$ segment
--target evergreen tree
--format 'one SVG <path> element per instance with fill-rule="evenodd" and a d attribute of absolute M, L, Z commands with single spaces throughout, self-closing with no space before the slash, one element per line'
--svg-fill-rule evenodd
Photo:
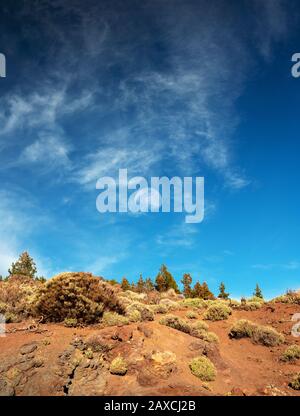
<path fill-rule="evenodd" d="M 28 277 L 34 279 L 37 272 L 36 266 L 35 263 L 28 253 L 29 252 L 23 252 L 19 257 L 19 259 L 14 263 L 12 263 L 11 267 L 8 271 L 9 275 L 9 277 L 13 275 L 20 275 L 26 277 Z"/>
<path fill-rule="evenodd" d="M 252 294 L 256 297 L 263 299 L 263 295 L 261 290 L 258 284 L 256 284 L 256 287 L 254 293 Z"/>
<path fill-rule="evenodd" d="M 219 287 L 219 292 L 220 292 L 218 296 L 218 298 L 223 299 L 228 299 L 229 295 L 229 293 L 226 293 L 225 290 L 225 286 L 223 282 L 222 281 Z"/>
<path fill-rule="evenodd" d="M 129 281 L 124 277 L 123 276 L 121 283 L 121 289 L 125 291 L 130 290 L 131 288 Z"/>
<path fill-rule="evenodd" d="M 182 279 L 181 282 L 182 283 L 184 288 L 183 293 L 186 298 L 192 297 L 192 291 L 191 287 L 192 281 L 192 276 L 191 278 L 190 274 L 184 274 Z"/>
<path fill-rule="evenodd" d="M 150 292 L 154 290 L 154 285 L 151 279 L 151 278 L 148 277 L 145 282 L 145 290 L 146 292 Z"/>
<path fill-rule="evenodd" d="M 212 292 L 210 291 L 206 282 L 203 282 L 202 286 L 199 282 L 197 282 L 194 287 L 193 292 L 193 297 L 197 297 L 201 298 L 205 300 L 214 300 L 215 298 Z"/>
<path fill-rule="evenodd" d="M 174 278 L 165 265 L 162 265 L 158 274 L 156 278 L 156 289 L 161 292 L 167 291 L 167 290 L 172 288 L 173 289 L 179 294 L 179 290 L 176 282 Z"/>
<path fill-rule="evenodd" d="M 212 292 L 210 291 L 206 282 L 203 282 L 202 287 L 203 292 L 203 296 L 202 296 L 204 300 L 214 300 L 215 298 Z"/>
<path fill-rule="evenodd" d="M 141 274 L 137 283 L 137 285 L 136 289 L 138 293 L 143 293 L 145 290 L 145 284 L 143 279 L 142 274 Z"/>
<path fill-rule="evenodd" d="M 202 285 L 198 282 L 196 282 L 192 291 L 192 297 L 202 298 L 203 291 L 202 289 Z"/>

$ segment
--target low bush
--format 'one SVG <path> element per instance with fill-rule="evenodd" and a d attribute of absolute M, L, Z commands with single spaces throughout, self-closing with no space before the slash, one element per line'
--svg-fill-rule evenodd
<path fill-rule="evenodd" d="M 191 332 L 190 333 L 192 336 L 200 339 L 207 342 L 212 343 L 219 343 L 219 339 L 218 337 L 215 333 L 208 331 L 204 329 L 200 329 L 192 328 Z"/>
<path fill-rule="evenodd" d="M 289 386 L 295 390 L 300 390 L 300 373 L 299 373 L 295 375 L 289 384 Z"/>
<path fill-rule="evenodd" d="M 146 299 L 147 295 L 144 293 L 138 293 L 128 290 L 127 291 L 121 292 L 119 294 L 120 297 L 124 297 L 131 300 L 132 301 L 136 301 L 138 302 Z"/>
<path fill-rule="evenodd" d="M 207 357 L 203 356 L 199 356 L 190 361 L 189 366 L 192 373 L 194 375 L 203 381 L 211 381 L 215 380 L 217 372 L 213 364 Z"/>
<path fill-rule="evenodd" d="M 276 303 L 280 303 L 295 304 L 300 305 L 300 291 L 294 291 L 288 290 L 285 295 L 280 296 L 273 299 L 272 302 Z"/>
<path fill-rule="evenodd" d="M 298 359 L 300 359 L 300 346 L 296 345 L 291 345 L 286 349 L 282 355 L 281 359 L 284 361 L 294 361 Z"/>
<path fill-rule="evenodd" d="M 134 311 L 138 311 L 140 313 L 141 317 L 141 321 L 153 321 L 154 319 L 154 313 L 151 309 L 151 307 L 142 303 L 138 302 L 134 302 L 127 306 L 126 309 L 126 316 L 130 316 Z"/>
<path fill-rule="evenodd" d="M 172 315 L 168 315 L 159 320 L 160 324 L 165 325 L 190 335 L 197 338 L 204 340 L 208 342 L 219 342 L 218 338 L 216 334 L 207 331 L 208 327 L 203 321 L 198 321 L 192 324 L 176 316 Z"/>
<path fill-rule="evenodd" d="M 78 322 L 76 318 L 68 318 L 64 319 L 64 322 L 63 322 L 66 327 L 76 327 L 78 324 Z"/>
<path fill-rule="evenodd" d="M 231 329 L 229 335 L 232 338 L 240 338 L 247 337 L 251 339 L 255 343 L 260 344 L 266 346 L 275 346 L 280 344 L 284 342 L 284 338 L 282 334 L 278 333 L 274 328 L 266 326 L 258 325 L 250 321 L 246 320 L 240 320 L 235 323 Z"/>
<path fill-rule="evenodd" d="M 191 308 L 202 309 L 207 307 L 206 302 L 201 298 L 188 298 L 184 299 L 177 303 L 181 304 L 179 305 L 185 308 Z"/>
<path fill-rule="evenodd" d="M 259 309 L 263 306 L 263 303 L 261 302 L 253 301 L 249 301 L 247 300 L 246 302 L 242 303 L 241 304 L 239 308 L 239 309 L 247 311 L 253 311 Z"/>
<path fill-rule="evenodd" d="M 0 312 L 6 316 L 6 322 L 18 322 L 31 316 L 33 312 L 33 307 L 35 303 L 39 289 L 43 287 L 43 283 L 27 277 L 14 275 L 5 281 L 0 281 Z"/>
<path fill-rule="evenodd" d="M 182 319 L 174 315 L 168 315 L 164 317 L 159 321 L 160 324 L 168 326 L 172 328 L 188 334 L 191 332 L 191 326 L 189 323 Z"/>
<path fill-rule="evenodd" d="M 256 326 L 253 332 L 252 339 L 254 343 L 260 344 L 266 346 L 274 346 L 282 344 L 284 342 L 284 338 L 282 334 L 278 333 L 274 328 L 266 326 L 262 326 L 258 325 L 259 326 Z"/>
<path fill-rule="evenodd" d="M 159 303 L 161 304 L 153 305 L 149 305 L 151 306 L 151 310 L 155 313 L 164 314 L 168 313 L 170 309 L 169 309 L 167 305 L 163 304 Z"/>
<path fill-rule="evenodd" d="M 161 299 L 159 305 L 163 305 L 163 306 L 167 307 L 168 311 L 176 311 L 180 309 L 180 305 L 179 302 L 174 301 L 170 299 Z"/>
<path fill-rule="evenodd" d="M 189 319 L 197 319 L 198 315 L 195 311 L 189 311 L 186 313 L 186 317 Z"/>
<path fill-rule="evenodd" d="M 225 303 L 215 303 L 210 306 L 209 306 L 204 315 L 204 319 L 209 320 L 215 321 L 228 319 L 229 316 L 232 312 L 231 308 L 224 302 Z"/>
<path fill-rule="evenodd" d="M 201 320 L 198 320 L 192 324 L 193 328 L 199 330 L 203 330 L 207 331 L 209 327 L 207 323 Z"/>
<path fill-rule="evenodd" d="M 43 286 L 39 292 L 35 305 L 35 313 L 44 317 L 45 321 L 61 322 L 65 319 L 77 319 L 78 323 L 90 323 L 99 322 L 104 310 L 113 311 L 120 313 L 124 313 L 124 308 L 118 298 L 114 287 L 89 273 L 70 273 L 61 273 L 54 277 Z"/>
<path fill-rule="evenodd" d="M 107 311 L 103 313 L 102 322 L 105 326 L 121 326 L 129 324 L 129 318 L 121 315 L 115 312 L 111 312 Z"/>
<path fill-rule="evenodd" d="M 124 376 L 126 374 L 128 370 L 128 366 L 126 361 L 125 361 L 123 357 L 119 356 L 118 356 L 111 362 L 110 369 L 109 369 L 111 374 Z"/>
<path fill-rule="evenodd" d="M 137 310 L 133 310 L 131 311 L 127 313 L 126 312 L 126 316 L 130 322 L 138 322 L 142 321 L 142 317 L 140 312 Z"/>

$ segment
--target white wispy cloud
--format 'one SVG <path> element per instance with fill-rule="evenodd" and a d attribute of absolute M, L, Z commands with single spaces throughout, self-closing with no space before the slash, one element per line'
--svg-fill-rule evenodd
<path fill-rule="evenodd" d="M 256 264 L 252 265 L 252 268 L 256 269 L 265 270 L 272 270 L 277 269 L 284 270 L 288 270 L 293 271 L 291 270 L 296 270 L 300 269 L 300 262 L 296 260 L 293 260 L 286 263 L 274 263 Z"/>

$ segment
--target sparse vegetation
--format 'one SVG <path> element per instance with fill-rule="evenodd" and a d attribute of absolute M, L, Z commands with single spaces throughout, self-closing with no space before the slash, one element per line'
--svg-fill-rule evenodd
<path fill-rule="evenodd" d="M 111 362 L 110 369 L 110 373 L 116 375 L 124 376 L 127 373 L 128 369 L 128 365 L 124 358 L 120 356 L 118 356 Z"/>
<path fill-rule="evenodd" d="M 65 323 L 63 324 L 67 327 L 76 327 L 78 324 L 78 322 L 76 318 L 65 318 L 63 323 Z"/>
<path fill-rule="evenodd" d="M 189 311 L 186 313 L 186 317 L 189 319 L 197 319 L 198 315 L 195 311 Z"/>
<path fill-rule="evenodd" d="M 189 364 L 190 369 L 193 375 L 194 375 L 199 378 L 203 381 L 211 381 L 215 380 L 216 376 L 216 370 L 213 364 L 207 357 L 203 356 L 199 356 L 199 357 L 194 358 Z"/>
<path fill-rule="evenodd" d="M 204 319 L 215 321 L 228 319 L 229 315 L 231 315 L 232 311 L 230 307 L 225 303 L 223 303 L 217 302 L 208 307 L 204 315 Z"/>
<path fill-rule="evenodd" d="M 285 295 L 280 296 L 273 299 L 272 302 L 276 303 L 280 303 L 295 304 L 300 305 L 300 291 L 296 291 L 288 290 Z"/>
<path fill-rule="evenodd" d="M 299 373 L 295 375 L 289 384 L 290 387 L 295 390 L 300 390 L 300 373 Z"/>
<path fill-rule="evenodd" d="M 186 321 L 174 315 L 168 315 L 159 320 L 160 324 L 168 326 L 172 328 L 208 342 L 218 342 L 218 337 L 213 333 L 207 331 L 208 327 L 203 321 L 199 321 L 192 323 Z"/>
<path fill-rule="evenodd" d="M 190 308 L 201 309 L 206 308 L 207 305 L 206 304 L 204 300 L 200 298 L 188 298 L 181 300 L 179 303 L 179 305 L 185 308 Z"/>
<path fill-rule="evenodd" d="M 296 361 L 294 360 L 300 359 L 300 346 L 293 344 L 295 345 L 290 345 L 284 352 L 282 355 L 281 359 L 284 361 Z"/>
<path fill-rule="evenodd" d="M 102 322 L 105 326 L 121 326 L 129 324 L 129 318 L 119 314 L 115 312 L 111 312 L 107 311 L 103 313 Z"/>
<path fill-rule="evenodd" d="M 126 309 L 126 315 L 129 316 L 135 311 L 137 311 L 140 313 L 142 322 L 143 321 L 153 321 L 154 319 L 154 313 L 148 305 L 140 303 L 141 302 L 134 302 L 127 306 Z"/>
<path fill-rule="evenodd" d="M 246 337 L 250 338 L 255 343 L 267 346 L 275 346 L 280 344 L 284 342 L 284 338 L 282 334 L 278 333 L 274 328 L 266 326 L 258 325 L 250 321 L 246 320 L 240 320 L 234 324 L 230 331 L 229 336 L 232 338 L 241 338 Z"/>

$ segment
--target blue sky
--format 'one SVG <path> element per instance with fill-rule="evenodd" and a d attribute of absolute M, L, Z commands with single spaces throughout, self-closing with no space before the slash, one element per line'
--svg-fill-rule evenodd
<path fill-rule="evenodd" d="M 296 1 L 257 0 L 229 1 L 185 1 L 181 0 L 123 1 L 69 1 L 6 2 L 0 6 L 0 50 L 7 58 L 7 78 L 0 79 L 0 273 L 5 275 L 9 265 L 24 250 L 28 250 L 37 261 L 39 272 L 48 277 L 65 270 L 85 270 L 109 278 L 136 280 L 140 274 L 155 277 L 161 264 L 165 262 L 178 281 L 188 271 L 195 280 L 206 281 L 215 293 L 221 280 L 233 296 L 250 295 L 257 281 L 268 298 L 291 288 L 299 288 L 300 262 L 299 237 L 300 233 L 299 160 L 300 145 L 298 129 L 300 80 L 291 77 L 291 55 L 300 51 L 299 23 L 300 8 Z M 127 168 L 130 176 L 205 176 L 205 218 L 201 224 L 185 224 L 183 214 L 100 214 L 96 209 L 96 182 L 99 177 L 116 175 L 120 168 Z"/>

